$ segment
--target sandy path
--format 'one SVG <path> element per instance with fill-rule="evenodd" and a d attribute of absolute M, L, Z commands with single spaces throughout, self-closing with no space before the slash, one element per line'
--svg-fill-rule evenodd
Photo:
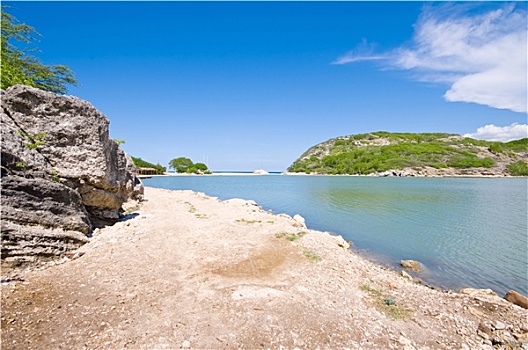
<path fill-rule="evenodd" d="M 493 297 L 472 297 L 438 291 L 413 283 L 350 252 L 337 237 L 307 229 L 289 217 L 273 215 L 241 200 L 222 201 L 189 191 L 174 191 L 146 188 L 146 200 L 131 218 L 96 232 L 90 243 L 81 248 L 82 257 L 59 264 L 46 264 L 43 269 L 19 272 L 22 280 L 2 284 L 2 349 L 176 349 L 183 348 L 206 349 L 316 348 L 385 349 L 487 349 L 492 343 L 497 348 L 519 348 L 528 343 L 528 313 L 523 309 Z M 388 307 L 386 298 L 397 303 Z M 479 322 L 485 334 L 478 334 Z M 497 320 L 506 327 L 497 326 Z"/>

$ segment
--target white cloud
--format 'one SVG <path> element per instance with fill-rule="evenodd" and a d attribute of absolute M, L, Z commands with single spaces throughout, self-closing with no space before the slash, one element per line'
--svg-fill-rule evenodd
<path fill-rule="evenodd" d="M 410 45 L 401 47 L 382 54 L 376 54 L 371 50 L 362 55 L 361 45 L 355 50 L 344 56 L 337 59 L 334 63 L 341 64 L 373 58 L 386 60 L 387 65 L 397 68 L 414 72 L 418 80 L 439 83 L 446 83 L 450 85 L 444 96 L 447 101 L 472 102 L 500 109 L 509 109 L 516 112 L 527 112 L 528 108 L 527 93 L 527 14 L 524 5 L 500 3 L 500 8 L 483 11 L 474 4 L 468 3 L 462 4 L 444 3 L 437 6 L 425 6 L 415 26 L 415 31 Z M 486 7 L 497 5 L 485 3 Z"/>
<path fill-rule="evenodd" d="M 364 38 L 361 43 L 354 49 L 348 52 L 344 55 L 337 58 L 332 64 L 338 64 L 338 65 L 355 62 L 366 61 L 386 59 L 384 55 L 374 54 L 376 46 L 375 44 L 367 42 Z"/>
<path fill-rule="evenodd" d="M 464 137 L 470 137 L 476 139 L 494 141 L 498 141 L 507 142 L 513 140 L 524 138 L 528 137 L 528 124 L 522 124 L 514 123 L 509 126 L 500 127 L 492 124 L 481 127 L 474 133 L 465 134 Z"/>
<path fill-rule="evenodd" d="M 361 55 L 361 56 L 353 54 L 354 53 L 350 52 L 345 55 L 338 58 L 334 61 L 333 60 L 332 64 L 344 64 L 348 63 L 364 61 L 381 60 L 385 58 L 384 56 L 378 55 Z"/>

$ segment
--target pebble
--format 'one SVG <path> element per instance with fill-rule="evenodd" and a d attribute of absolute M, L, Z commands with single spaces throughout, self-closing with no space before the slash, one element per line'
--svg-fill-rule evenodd
<path fill-rule="evenodd" d="M 190 341 L 187 340 L 183 341 L 183 342 L 180 348 L 183 349 L 190 349 L 191 345 L 190 347 Z"/>
<path fill-rule="evenodd" d="M 478 326 L 478 331 L 484 333 L 489 336 L 490 335 L 492 334 L 492 330 L 489 325 L 482 322 L 480 322 Z"/>
<path fill-rule="evenodd" d="M 506 328 L 505 324 L 499 321 L 496 321 L 494 326 L 496 330 L 502 330 Z"/>
<path fill-rule="evenodd" d="M 478 329 L 477 333 L 479 336 L 485 340 L 488 340 L 489 339 L 489 335 L 479 330 Z"/>
<path fill-rule="evenodd" d="M 412 281 L 413 278 L 406 272 L 402 270 L 401 272 L 401 276 Z"/>
<path fill-rule="evenodd" d="M 466 343 L 462 343 L 461 345 L 461 349 L 464 350 L 470 350 L 469 344 L 468 346 Z"/>
<path fill-rule="evenodd" d="M 402 345 L 411 345 L 412 343 L 411 341 L 403 336 L 400 336 L 398 340 L 398 342 Z"/>

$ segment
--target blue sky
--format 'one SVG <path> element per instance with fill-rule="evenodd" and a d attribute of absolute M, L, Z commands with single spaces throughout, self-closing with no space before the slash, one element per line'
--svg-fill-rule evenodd
<path fill-rule="evenodd" d="M 42 36 L 36 45 L 41 51 L 37 56 L 46 64 L 66 64 L 75 72 L 80 86 L 70 88 L 69 93 L 90 102 L 110 119 L 110 137 L 127 140 L 122 147 L 131 155 L 164 165 L 174 158 L 185 156 L 196 162 L 206 161 L 212 170 L 284 170 L 309 147 L 333 137 L 382 130 L 396 132 L 445 132 L 470 135 L 476 138 L 508 140 L 527 136 L 526 91 L 526 3 L 318 2 L 4 2 L 18 20 L 34 27 Z"/>

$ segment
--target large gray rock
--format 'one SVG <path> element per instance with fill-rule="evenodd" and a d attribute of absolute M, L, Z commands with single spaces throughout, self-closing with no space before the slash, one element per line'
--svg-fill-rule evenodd
<path fill-rule="evenodd" d="M 6 247 L 4 233 L 4 222 L 16 225 L 9 229 L 9 244 L 11 248 L 19 235 L 21 245 L 27 245 L 26 253 L 31 250 L 21 233 L 27 227 L 39 226 L 38 232 L 48 230 L 46 237 L 67 237 L 69 232 L 74 232 L 75 239 L 68 239 L 68 247 L 72 248 L 73 241 L 80 243 L 78 234 L 89 235 L 93 228 L 115 223 L 121 211 L 122 204 L 130 198 L 140 199 L 143 192 L 142 185 L 135 175 L 135 168 L 131 159 L 108 135 L 109 120 L 89 103 L 73 96 L 63 96 L 33 88 L 17 85 L 2 91 L 1 131 L 2 135 L 1 153 L 2 199 L 2 258 L 12 255 Z M 58 247 L 45 251 L 62 252 Z"/>
<path fill-rule="evenodd" d="M 28 179 L 21 177 L 7 176 L 2 178 L 1 184 L 2 208 L 2 222 L 8 221 L 22 225 L 39 225 L 45 228 L 60 228 L 66 230 L 77 231 L 88 235 L 92 231 L 92 226 L 87 213 L 81 202 L 81 197 L 76 191 L 68 187 L 43 178 Z"/>

